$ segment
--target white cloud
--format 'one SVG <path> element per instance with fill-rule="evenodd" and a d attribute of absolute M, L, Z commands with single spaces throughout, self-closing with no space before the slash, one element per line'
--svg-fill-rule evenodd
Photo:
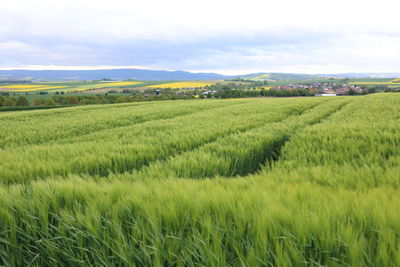
<path fill-rule="evenodd" d="M 398 22 L 399 2 L 392 0 L 371 1 L 351 0 L 323 1 L 319 0 L 284 0 L 278 1 L 248 0 L 244 1 L 212 0 L 195 1 L 185 0 L 151 0 L 147 1 L 117 0 L 112 1 L 98 0 L 2 0 L 0 11 L 0 67 L 37 66 L 80 66 L 86 68 L 96 66 L 138 66 L 165 69 L 212 70 L 225 72 L 278 71 L 301 72 L 382 71 L 399 71 L 400 53 L 397 52 L 400 45 L 400 26 Z"/>

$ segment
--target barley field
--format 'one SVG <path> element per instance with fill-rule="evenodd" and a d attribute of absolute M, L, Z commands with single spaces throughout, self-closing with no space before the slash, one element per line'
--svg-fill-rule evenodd
<path fill-rule="evenodd" d="M 400 266 L 400 94 L 386 93 L 352 97 L 318 98 L 299 98 L 171 101 L 82 106 L 68 108 L 0 113 L 0 265 L 9 266 L 313 266 Z"/>

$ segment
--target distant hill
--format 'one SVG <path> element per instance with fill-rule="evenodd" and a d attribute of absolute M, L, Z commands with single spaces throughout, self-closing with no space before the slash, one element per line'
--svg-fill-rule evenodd
<path fill-rule="evenodd" d="M 241 75 L 235 77 L 237 78 L 262 81 L 264 80 L 271 81 L 277 81 L 298 80 L 322 79 L 335 78 L 396 78 L 400 77 L 400 73 L 353 73 L 331 74 L 308 74 L 286 73 L 251 73 L 253 74 Z"/>
<path fill-rule="evenodd" d="M 322 76 L 328 76 L 342 78 L 398 78 L 400 77 L 400 73 L 344 73 L 340 74 L 319 74 Z"/>
<path fill-rule="evenodd" d="M 320 79 L 332 77 L 332 75 L 317 75 L 305 74 L 285 73 L 252 73 L 254 74 L 241 75 L 236 77 L 243 79 L 256 80 L 278 81 L 293 80 L 301 80 L 316 79 Z"/>
<path fill-rule="evenodd" d="M 196 73 L 185 71 L 146 70 L 138 69 L 104 69 L 100 70 L 0 70 L 0 81 L 9 80 L 23 80 L 46 81 L 69 80 L 79 81 L 86 80 L 99 80 L 103 79 L 120 80 L 132 79 L 137 80 L 216 80 L 233 79 L 238 78 L 259 81 L 265 80 L 270 81 L 301 80 L 318 79 L 323 79 L 335 77 L 338 78 L 396 78 L 400 77 L 400 73 L 354 73 L 332 74 L 308 74 L 286 73 L 254 73 L 243 75 L 228 76 L 215 73 Z"/>
<path fill-rule="evenodd" d="M 44 80 L 99 80 L 105 78 L 115 80 L 124 80 L 128 79 L 143 80 L 219 80 L 228 78 L 229 76 L 222 75 L 214 73 L 195 73 L 184 71 L 145 70 L 136 69 L 105 69 L 101 70 L 0 70 L 0 79 L 21 79 Z"/>

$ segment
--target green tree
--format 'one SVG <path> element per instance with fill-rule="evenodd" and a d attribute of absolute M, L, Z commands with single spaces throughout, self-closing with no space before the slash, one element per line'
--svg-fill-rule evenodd
<path fill-rule="evenodd" d="M 45 104 L 47 106 L 55 106 L 56 104 L 53 98 L 48 98 Z"/>
<path fill-rule="evenodd" d="M 16 105 L 19 106 L 29 106 L 29 102 L 27 98 L 24 96 L 19 96 L 17 99 Z"/>
<path fill-rule="evenodd" d="M 71 105 L 75 104 L 79 104 L 79 99 L 77 97 L 73 96 L 69 96 L 68 100 L 69 104 L 73 104 Z"/>
<path fill-rule="evenodd" d="M 32 100 L 32 104 L 35 106 L 39 106 L 43 104 L 42 101 L 42 99 L 38 97 L 37 97 Z"/>
<path fill-rule="evenodd" d="M 119 103 L 132 102 L 132 97 L 130 96 L 119 96 L 117 99 L 117 103 Z"/>
<path fill-rule="evenodd" d="M 350 95 L 357 95 L 358 93 L 352 89 L 351 89 L 345 94 Z"/>
<path fill-rule="evenodd" d="M 8 97 L 4 100 L 3 105 L 4 106 L 14 106 L 16 105 L 16 101 L 12 98 L 10 97 Z"/>

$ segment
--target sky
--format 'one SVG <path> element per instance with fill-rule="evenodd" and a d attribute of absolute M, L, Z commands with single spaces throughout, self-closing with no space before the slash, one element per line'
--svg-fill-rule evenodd
<path fill-rule="evenodd" d="M 131 68 L 173 70 L 184 70 L 196 72 L 215 72 L 223 74 L 241 74 L 259 72 L 318 73 L 381 72 L 400 72 L 400 2 L 396 0 L 365 1 L 357 0 L 274 0 L 249 0 L 243 1 L 229 0 L 149 0 L 145 1 L 131 0 L 0 0 L 0 69 L 82 69 Z"/>

